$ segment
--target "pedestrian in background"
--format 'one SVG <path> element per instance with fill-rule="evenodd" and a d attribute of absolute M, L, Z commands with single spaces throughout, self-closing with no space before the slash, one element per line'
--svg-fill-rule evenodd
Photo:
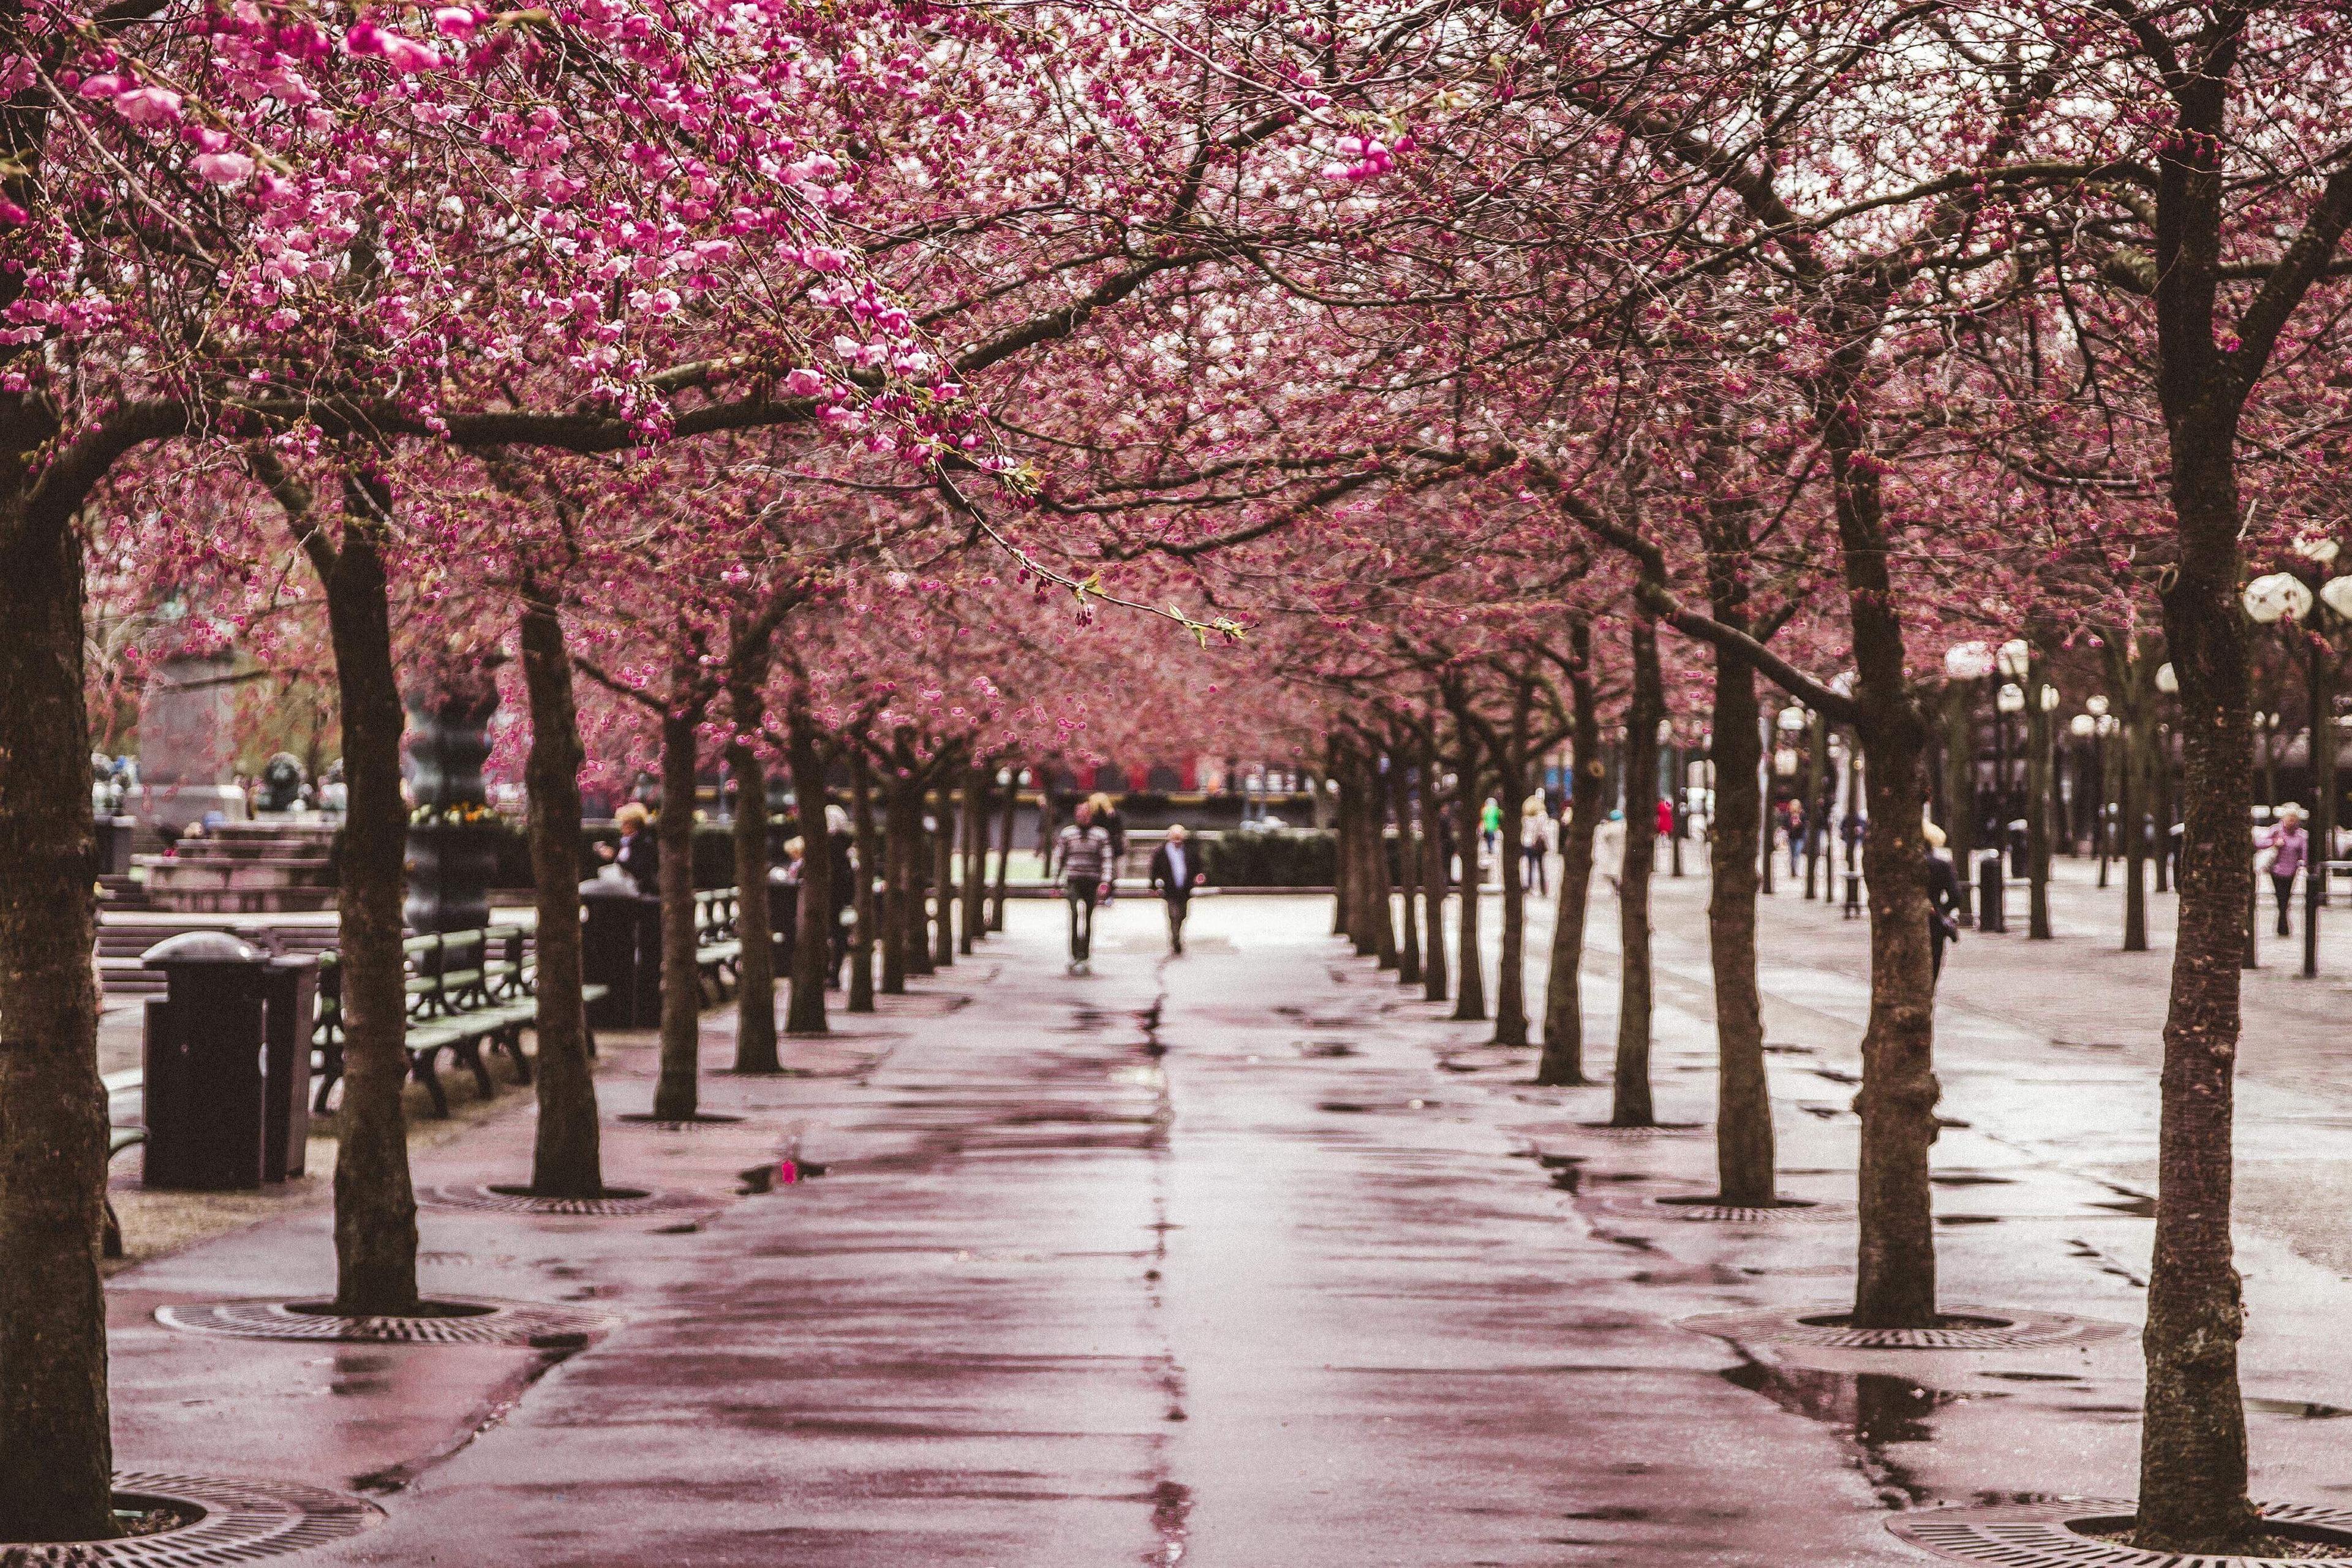
<path fill-rule="evenodd" d="M 1109 889 L 1111 841 L 1108 831 L 1094 821 L 1090 801 L 1077 805 L 1072 823 L 1063 828 L 1056 841 L 1057 858 L 1061 864 L 1065 896 L 1069 909 L 1070 973 L 1090 973 L 1091 927 L 1096 909 L 1108 896 Z"/>
<path fill-rule="evenodd" d="M 1519 846 L 1522 861 L 1522 885 L 1548 894 L 1547 860 L 1555 841 L 1556 829 L 1548 813 L 1544 797 L 1538 793 L 1530 795 L 1523 802 Z"/>
<path fill-rule="evenodd" d="M 1189 848 L 1187 828 L 1180 823 L 1169 826 L 1166 841 L 1155 851 L 1150 868 L 1150 887 L 1160 893 L 1165 901 L 1171 953 L 1181 955 L 1183 952 L 1183 931 L 1192 890 L 1206 882 L 1197 857 Z"/>
<path fill-rule="evenodd" d="M 2297 873 L 2305 869 L 2309 849 L 2302 806 L 2289 801 L 2277 807 L 2275 823 L 2261 836 L 2257 858 L 2271 878 L 2277 906 L 2276 935 L 2283 937 L 2291 935 L 2290 912 L 2293 889 Z"/>

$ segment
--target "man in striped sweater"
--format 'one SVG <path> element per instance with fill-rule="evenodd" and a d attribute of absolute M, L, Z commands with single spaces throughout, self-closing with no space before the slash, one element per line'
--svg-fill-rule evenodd
<path fill-rule="evenodd" d="M 1078 804 L 1072 823 L 1065 826 L 1056 838 L 1056 851 L 1070 915 L 1070 973 L 1088 973 L 1093 912 L 1108 893 L 1112 870 L 1110 835 L 1095 819 L 1090 804 Z"/>

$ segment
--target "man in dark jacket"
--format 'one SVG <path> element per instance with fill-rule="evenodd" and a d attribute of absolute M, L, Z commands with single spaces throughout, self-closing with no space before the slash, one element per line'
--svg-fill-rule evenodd
<path fill-rule="evenodd" d="M 1188 848 L 1188 831 L 1181 823 L 1170 826 L 1166 840 L 1155 852 L 1150 868 L 1149 885 L 1165 900 L 1171 953 L 1183 953 L 1183 929 L 1192 890 L 1206 881 L 1197 856 Z"/>

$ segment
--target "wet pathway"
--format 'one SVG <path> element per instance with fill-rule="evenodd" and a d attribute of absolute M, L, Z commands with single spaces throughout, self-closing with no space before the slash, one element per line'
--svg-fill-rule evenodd
<path fill-rule="evenodd" d="M 324 1212 L 271 1222 L 127 1272 L 113 1289 L 119 1450 L 125 1467 L 293 1479 L 373 1492 L 386 1523 L 318 1557 L 349 1563 L 709 1565 L 1109 1564 L 1874 1564 L 1920 1562 L 1882 1528 L 1893 1510 L 2028 1491 L 2109 1494 L 2130 1487 L 2139 1364 L 2130 1337 L 2055 1350 L 1886 1355 L 1728 1342 L 1675 1326 L 1691 1313 L 1835 1300 L 1852 1275 L 1851 1220 L 1685 1224 L 1647 1199 L 1709 1191 L 1708 1137 L 1622 1138 L 1601 1130 L 1606 1089 L 1535 1090 L 1525 1054 L 1497 1052 L 1329 938 L 1323 899 L 1202 899 L 1189 956 L 1167 960 L 1155 908 L 1129 900 L 1106 914 L 1093 975 L 1064 973 L 1057 909 L 1016 904 L 1012 933 L 821 1046 L 790 1049 L 804 1077 L 733 1079 L 725 1016 L 706 1020 L 705 1105 L 746 1120 L 685 1131 L 614 1125 L 608 1173 L 694 1198 L 687 1211 L 608 1221 L 429 1209 L 423 1215 L 428 1289 L 596 1305 L 619 1326 L 581 1352 L 204 1342 L 153 1327 L 157 1304 L 325 1287 Z M 2133 1064 L 2089 1068 L 2004 1025 L 1955 1015 L 1946 1031 L 1954 1126 L 1937 1150 L 1948 1298 L 2137 1321 L 2147 1222 L 2106 1145 L 2065 1131 L 2080 1122 L 2135 1139 Z M 2352 1289 L 2277 1246 L 2249 1247 L 2257 1462 L 2266 1494 L 2326 1501 L 2352 1455 L 2352 1379 L 2335 1352 Z M 1853 1194 L 1854 977 L 1777 947 L 1768 967 L 1784 1193 L 1835 1205 Z M 1708 1116 L 1714 1068 L 1689 883 L 1664 891 L 1657 1090 L 1667 1121 Z M 525 1163 L 532 1120 L 515 1108 L 417 1158 L 420 1184 L 510 1179 Z M 652 1092 L 650 1041 L 619 1041 L 600 1089 L 609 1111 L 640 1110 Z M 1595 941 L 1592 1039 L 1612 1030 L 1606 931 Z M 793 1148 L 824 1173 L 787 1185 L 765 1178 Z"/>
<path fill-rule="evenodd" d="M 619 1330 L 568 1358 L 507 1351 L 205 1343 L 152 1327 L 152 1305 L 320 1273 L 323 1217 L 258 1227 L 126 1275 L 117 1299 L 124 1463 L 370 1486 L 388 1510 L 382 1528 L 319 1554 L 324 1561 L 578 1565 L 1239 1564 L 1904 1562 L 1840 1433 L 1742 1386 L 1738 1353 L 1670 1320 L 1719 1300 L 1677 1288 L 1668 1249 L 1587 1223 L 1561 1171 L 1524 1157 L 1576 1108 L 1513 1085 L 1523 1077 L 1328 938 L 1325 900 L 1202 900 L 1190 956 L 1165 961 L 1154 909 L 1123 902 L 1107 919 L 1092 976 L 1064 974 L 1051 906 L 1015 906 L 1013 932 L 812 1056 L 822 1075 L 778 1081 L 708 1077 L 705 1104 L 750 1120 L 684 1133 L 616 1128 L 606 1148 L 614 1173 L 708 1195 L 705 1214 L 591 1222 L 427 1210 L 428 1289 L 588 1301 L 620 1314 Z M 531 1121 L 520 1110 L 422 1158 L 426 1184 L 520 1163 Z M 735 1175 L 795 1141 L 824 1175 L 761 1193 Z M 625 1058 L 600 1087 L 614 1110 L 650 1092 L 650 1067 Z M 729 1041 L 714 1018 L 706 1061 L 721 1065 Z"/>

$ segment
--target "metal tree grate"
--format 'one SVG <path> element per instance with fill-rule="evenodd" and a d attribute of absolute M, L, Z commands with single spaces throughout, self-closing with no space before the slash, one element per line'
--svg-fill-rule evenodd
<path fill-rule="evenodd" d="M 624 1217 L 685 1209 L 719 1207 L 719 1201 L 697 1195 L 634 1189 L 612 1189 L 606 1196 L 593 1199 L 536 1197 L 520 1189 L 508 1190 L 490 1184 L 419 1187 L 415 1199 L 421 1206 L 563 1217 Z"/>
<path fill-rule="evenodd" d="M 1613 1194 L 1601 1199 L 1597 1206 L 1613 1215 L 1660 1220 L 1746 1224 L 1776 1224 L 1810 1221 L 1843 1221 L 1853 1219 L 1856 1207 L 1852 1202 L 1785 1199 L 1770 1207 L 1721 1203 L 1706 1197 L 1647 1194 Z"/>
<path fill-rule="evenodd" d="M 464 1310 L 416 1316 L 348 1315 L 297 1310 L 307 1303 L 257 1300 L 163 1306 L 156 1310 L 157 1321 L 185 1331 L 230 1338 L 379 1343 L 505 1345 L 554 1348 L 581 1344 L 587 1335 L 611 1327 L 614 1320 L 601 1312 L 559 1305 L 499 1300 L 443 1303 Z"/>
<path fill-rule="evenodd" d="M 167 1506 L 194 1516 L 186 1525 L 145 1536 L 98 1542 L 37 1543 L 0 1547 L 0 1562 L 11 1568 L 89 1568 L 96 1564 L 138 1564 L 152 1568 L 207 1568 L 305 1550 L 353 1535 L 381 1521 L 383 1510 L 362 1500 L 304 1485 L 120 1471 L 113 1479 L 118 1508 Z"/>
<path fill-rule="evenodd" d="M 1619 1126 L 1604 1122 L 1581 1122 L 1577 1124 L 1577 1131 L 1585 1134 L 1606 1138 L 1638 1140 L 1684 1136 L 1706 1131 L 1705 1123 L 1660 1123 L 1643 1126 Z"/>
<path fill-rule="evenodd" d="M 2008 1568 L 2352 1568 L 2352 1510 L 2285 1504 L 2258 1504 L 2261 1517 L 2284 1533 L 2323 1542 L 2322 1531 L 2344 1534 L 2343 1547 L 2319 1555 L 2296 1557 L 2189 1554 L 2134 1548 L 2084 1533 L 2075 1524 L 2118 1530 L 2128 1524 L 2137 1506 L 2128 1500 L 2059 1498 L 2038 1502 L 1991 1507 L 1928 1510 L 1890 1518 L 1887 1528 L 1902 1540 L 1938 1556 L 1960 1562 L 1994 1563 Z"/>
<path fill-rule="evenodd" d="M 1923 1329 L 1857 1329 L 1848 1325 L 1849 1311 L 1836 1303 L 1805 1308 L 1762 1309 L 1700 1315 L 1681 1320 L 1681 1326 L 1696 1332 L 1731 1340 L 1847 1349 L 1905 1350 L 2020 1350 L 2078 1344 L 2133 1333 L 2130 1325 L 2053 1312 L 1965 1306 L 1948 1308 L 1937 1327 Z"/>
<path fill-rule="evenodd" d="M 698 1111 L 689 1119 L 663 1118 L 649 1112 L 630 1112 L 618 1114 L 616 1121 L 635 1126 L 647 1126 L 664 1131 L 687 1131 L 707 1127 L 740 1124 L 747 1120 L 743 1115 Z"/>

